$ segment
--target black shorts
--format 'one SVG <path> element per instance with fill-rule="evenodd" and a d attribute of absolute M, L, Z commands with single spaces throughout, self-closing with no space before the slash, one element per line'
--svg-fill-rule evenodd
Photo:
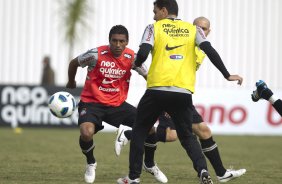
<path fill-rule="evenodd" d="M 126 102 L 122 103 L 120 106 L 116 107 L 106 106 L 101 104 L 95 103 L 87 103 L 80 101 L 78 105 L 78 114 L 79 112 L 78 125 L 79 125 L 85 122 L 91 122 L 95 124 L 95 133 L 103 129 L 104 127 L 102 124 L 103 121 L 109 124 L 118 128 L 120 124 L 126 125 L 127 126 L 132 127 L 136 117 L 136 108 L 133 106 Z"/>
<path fill-rule="evenodd" d="M 159 126 L 162 128 L 166 129 L 167 127 L 171 127 L 170 128 L 175 130 L 175 126 L 172 120 L 167 113 L 163 112 L 160 116 L 159 119 L 159 123 L 158 127 Z M 198 113 L 194 105 L 193 106 L 192 115 L 193 115 L 192 119 L 192 123 L 194 124 L 198 124 L 202 122 L 203 122 L 202 116 Z"/>

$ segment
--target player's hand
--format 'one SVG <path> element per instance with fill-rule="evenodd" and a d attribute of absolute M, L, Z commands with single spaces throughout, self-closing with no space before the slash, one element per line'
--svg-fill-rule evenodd
<path fill-rule="evenodd" d="M 143 64 L 139 67 L 132 68 L 138 73 L 138 74 L 142 76 L 146 79 L 148 74 L 148 70 L 146 66 L 146 65 Z"/>
<path fill-rule="evenodd" d="M 226 79 L 229 81 L 237 81 L 237 84 L 240 85 L 242 84 L 243 80 L 243 78 L 241 76 L 237 75 L 231 75 Z"/>
<path fill-rule="evenodd" d="M 66 85 L 66 88 L 70 88 L 71 89 L 76 88 L 76 81 L 75 80 L 73 81 L 68 81 Z"/>

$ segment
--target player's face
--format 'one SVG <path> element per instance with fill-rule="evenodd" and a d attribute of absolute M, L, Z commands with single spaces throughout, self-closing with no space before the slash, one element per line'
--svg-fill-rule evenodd
<path fill-rule="evenodd" d="M 154 6 L 153 12 L 154 14 L 154 20 L 158 21 L 166 18 L 167 16 L 166 9 L 164 8 L 161 9 L 159 8 L 155 5 Z"/>
<path fill-rule="evenodd" d="M 210 28 L 208 23 L 205 21 L 199 21 L 194 24 L 196 25 L 198 25 L 196 26 L 201 27 L 207 37 L 210 31 Z"/>
<path fill-rule="evenodd" d="M 122 34 L 112 34 L 110 41 L 110 49 L 112 53 L 115 57 L 119 57 L 122 53 L 127 45 L 128 45 L 128 41 L 126 37 L 126 35 Z"/>

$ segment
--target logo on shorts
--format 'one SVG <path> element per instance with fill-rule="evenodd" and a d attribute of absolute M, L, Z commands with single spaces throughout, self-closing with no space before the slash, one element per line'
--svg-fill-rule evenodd
<path fill-rule="evenodd" d="M 86 108 L 83 108 L 80 113 L 80 116 L 82 116 L 86 114 L 87 113 Z"/>

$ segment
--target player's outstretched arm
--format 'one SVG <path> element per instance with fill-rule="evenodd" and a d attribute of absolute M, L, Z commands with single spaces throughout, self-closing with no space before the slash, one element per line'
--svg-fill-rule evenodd
<path fill-rule="evenodd" d="M 202 42 L 199 46 L 201 50 L 203 50 L 215 67 L 221 72 L 224 77 L 224 78 L 228 79 L 230 76 L 230 75 L 223 62 L 220 56 L 215 49 L 211 46 L 210 42 L 206 41 L 204 42 Z"/>
<path fill-rule="evenodd" d="M 237 81 L 237 84 L 241 85 L 243 81 L 243 78 L 241 76 L 237 75 L 230 75 L 223 62 L 221 58 L 215 49 L 211 46 L 210 42 L 206 41 L 200 44 L 200 49 L 202 49 L 206 54 L 209 58 L 210 60 L 214 65 L 222 74 L 228 81 Z"/>
<path fill-rule="evenodd" d="M 78 59 L 76 58 L 72 60 L 71 60 L 69 64 L 68 71 L 68 81 L 66 85 L 67 88 L 76 88 L 76 84 L 75 77 L 77 72 L 77 68 L 79 67 Z"/>

